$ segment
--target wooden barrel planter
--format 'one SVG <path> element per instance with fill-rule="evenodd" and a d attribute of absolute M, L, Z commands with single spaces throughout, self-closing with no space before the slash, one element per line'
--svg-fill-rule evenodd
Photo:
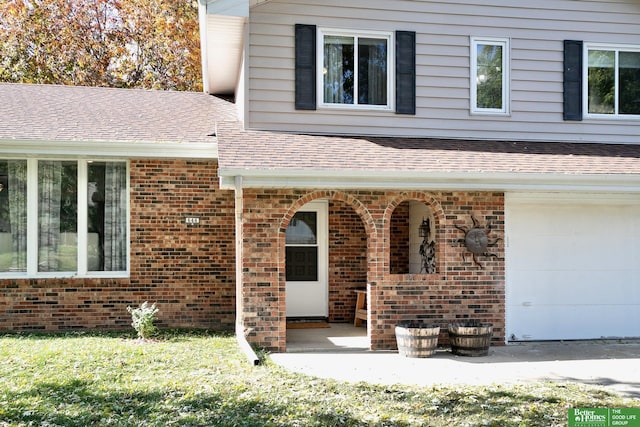
<path fill-rule="evenodd" d="M 456 355 L 467 356 L 488 356 L 490 343 L 492 335 L 492 323 L 472 322 L 456 323 L 450 324 L 448 330 L 452 353 Z"/>
<path fill-rule="evenodd" d="M 440 326 L 427 324 L 419 321 L 407 321 L 398 323 L 395 328 L 395 331 L 399 354 L 406 357 L 421 358 L 431 357 L 435 352 L 437 345 L 438 338 L 440 330 Z"/>

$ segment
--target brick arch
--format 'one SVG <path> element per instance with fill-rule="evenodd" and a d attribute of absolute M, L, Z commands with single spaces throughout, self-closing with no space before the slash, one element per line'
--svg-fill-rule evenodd
<path fill-rule="evenodd" d="M 321 190 L 312 192 L 301 197 L 294 202 L 282 218 L 279 228 L 280 233 L 285 233 L 289 224 L 296 212 L 306 204 L 315 200 L 323 199 L 328 200 L 341 201 L 354 209 L 361 219 L 364 225 L 367 237 L 370 241 L 376 237 L 376 225 L 374 220 L 369 211 L 363 203 L 352 195 L 338 191 L 329 191 Z"/>
<path fill-rule="evenodd" d="M 425 192 L 413 191 L 411 192 L 403 192 L 392 198 L 388 202 L 383 215 L 383 219 L 384 229 L 381 231 L 384 236 L 383 241 L 390 242 L 390 228 L 392 215 L 397 207 L 404 202 L 411 201 L 424 202 L 433 214 L 434 222 L 433 226 L 435 231 L 436 253 L 436 271 L 439 275 L 444 271 L 445 247 L 445 216 L 444 211 L 439 201 L 432 195 Z M 384 253 L 386 270 L 389 271 L 390 263 L 390 251 L 385 249 Z"/>
<path fill-rule="evenodd" d="M 280 249 L 278 259 L 279 271 L 284 272 L 286 262 L 285 259 L 285 234 L 288 226 L 296 213 L 306 204 L 313 201 L 322 199 L 323 200 L 342 202 L 347 208 L 349 207 L 359 216 L 366 238 L 367 255 L 366 276 L 367 283 L 370 281 L 372 264 L 372 253 L 378 239 L 377 227 L 374 218 L 363 202 L 353 195 L 339 191 L 319 190 L 303 195 L 293 202 L 280 221 L 278 233 L 278 246 Z M 285 293 L 285 275 L 281 273 L 280 277 L 279 289 L 283 290 L 279 294 L 280 299 L 284 301 L 286 298 Z M 280 315 L 284 327 L 285 317 L 286 319 L 284 303 L 281 307 Z M 344 306 L 355 306 L 355 293 L 353 293 L 353 301 L 349 303 L 345 303 Z M 330 317 L 331 315 L 331 297 L 329 301 L 330 307 Z M 282 330 L 286 330 L 285 326 Z"/>
<path fill-rule="evenodd" d="M 404 192 L 389 200 L 384 213 L 384 219 L 385 223 L 390 220 L 392 214 L 397 206 L 406 201 L 411 201 L 411 200 L 424 202 L 430 208 L 434 215 L 434 219 L 439 223 L 444 222 L 444 211 L 439 201 L 431 194 L 424 192 L 419 192 Z"/>

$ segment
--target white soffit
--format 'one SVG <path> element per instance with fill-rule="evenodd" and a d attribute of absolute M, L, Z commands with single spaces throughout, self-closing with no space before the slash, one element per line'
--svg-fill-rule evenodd
<path fill-rule="evenodd" d="M 65 141 L 13 140 L 11 141 L 0 141 L 0 155 L 8 157 L 37 157 L 41 156 L 63 158 L 79 157 L 86 158 L 126 158 L 130 159 L 151 158 L 214 159 L 218 159 L 218 143 L 186 143 L 132 142 L 99 142 Z"/>
<path fill-rule="evenodd" d="M 201 0 L 201 4 L 205 5 L 207 9 L 207 13 L 216 14 L 242 16 L 247 16 L 248 12 L 248 9 L 270 1 L 271 0 Z"/>
<path fill-rule="evenodd" d="M 234 16 L 212 15 L 208 14 L 206 23 L 207 33 L 206 47 L 208 88 L 210 94 L 231 94 L 235 92 L 240 73 L 243 51 L 243 37 L 246 18 L 241 16 Z"/>

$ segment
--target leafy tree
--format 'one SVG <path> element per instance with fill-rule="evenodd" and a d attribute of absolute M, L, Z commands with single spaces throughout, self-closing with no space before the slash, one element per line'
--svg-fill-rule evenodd
<path fill-rule="evenodd" d="M 165 88 L 176 89 L 201 88 L 201 69 L 197 2 L 181 0 L 168 1 L 164 0 L 139 0 L 135 1 L 124 1 L 120 9 L 123 23 L 123 30 L 127 44 L 128 55 L 124 55 L 119 68 L 128 86 L 139 86 L 151 88 Z"/>
<path fill-rule="evenodd" d="M 0 3 L 0 81 L 13 82 L 187 90 L 201 90 L 200 57 L 197 11 L 197 0 L 5 0 Z"/>

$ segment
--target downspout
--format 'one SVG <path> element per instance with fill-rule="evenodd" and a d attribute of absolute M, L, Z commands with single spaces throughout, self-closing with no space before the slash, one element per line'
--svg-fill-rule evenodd
<path fill-rule="evenodd" d="M 236 285 L 236 313 L 235 332 L 236 338 L 240 348 L 246 355 L 250 363 L 255 366 L 260 364 L 260 360 L 247 340 L 245 335 L 244 324 L 244 306 L 243 283 L 243 186 L 242 176 L 235 176 L 234 182 L 235 206 L 235 249 L 236 271 L 235 279 Z"/>

